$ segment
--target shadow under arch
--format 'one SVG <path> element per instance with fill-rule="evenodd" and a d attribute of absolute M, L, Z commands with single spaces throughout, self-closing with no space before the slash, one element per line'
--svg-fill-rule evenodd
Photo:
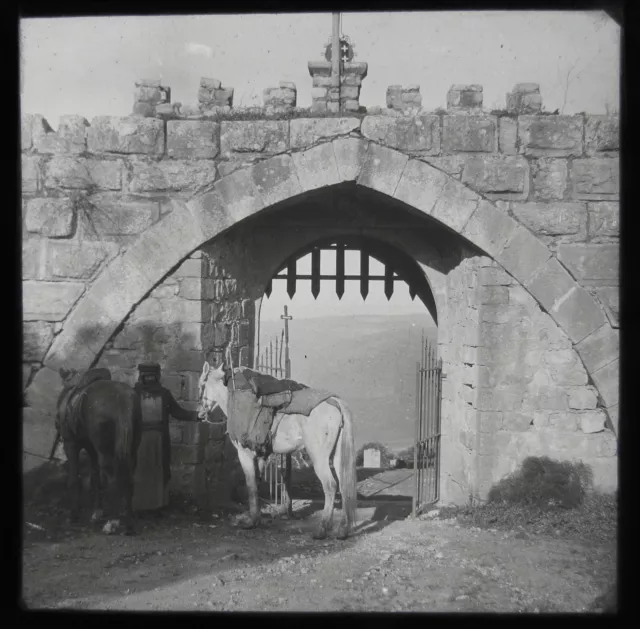
<path fill-rule="evenodd" d="M 336 243 L 364 251 L 383 265 L 390 267 L 409 287 L 411 294 L 419 298 L 425 306 L 437 327 L 438 319 L 436 304 L 432 288 L 427 277 L 416 261 L 411 256 L 395 246 L 371 236 L 357 235 L 343 235 L 341 236 L 324 236 L 302 246 L 286 257 L 278 266 L 262 292 L 266 294 L 267 287 L 273 278 L 286 269 L 292 261 L 296 261 L 304 257 L 316 249 L 322 249 Z"/>

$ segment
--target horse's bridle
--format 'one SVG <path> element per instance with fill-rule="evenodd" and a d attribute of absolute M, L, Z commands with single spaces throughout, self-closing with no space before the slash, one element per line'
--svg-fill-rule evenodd
<path fill-rule="evenodd" d="M 227 420 L 226 416 L 223 420 L 217 421 L 210 421 L 208 417 L 220 404 L 215 400 L 211 400 L 206 396 L 205 389 L 205 383 L 209 376 L 207 373 L 205 380 L 200 387 L 199 403 L 202 409 L 205 411 L 206 415 L 204 419 L 201 419 L 202 422 L 210 424 L 216 424 L 225 423 Z M 211 404 L 210 408 L 207 407 Z"/>

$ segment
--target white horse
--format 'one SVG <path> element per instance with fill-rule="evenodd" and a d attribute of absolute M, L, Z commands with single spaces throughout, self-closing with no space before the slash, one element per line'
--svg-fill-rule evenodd
<path fill-rule="evenodd" d="M 319 527 L 313 534 L 313 539 L 325 539 L 331 527 L 337 486 L 330 466 L 332 458 L 338 478 L 342 501 L 343 516 L 337 534 L 337 539 L 346 539 L 355 524 L 357 500 L 356 478 L 356 455 L 351 414 L 345 402 L 336 397 L 332 397 L 340 409 L 326 400 L 314 408 L 309 415 L 277 413 L 274 423 L 276 430 L 271 436 L 273 452 L 277 454 L 287 454 L 305 448 L 311 459 L 315 472 L 322 484 L 325 497 L 324 509 Z M 239 523 L 245 528 L 253 528 L 260 524 L 260 513 L 257 484 L 258 473 L 262 475 L 266 460 L 232 439 L 245 475 L 249 496 L 249 513 L 241 516 Z M 199 382 L 200 395 L 198 412 L 200 419 L 205 419 L 217 404 L 228 418 L 229 392 L 224 382 L 225 372 L 223 366 L 212 368 L 206 361 Z"/>

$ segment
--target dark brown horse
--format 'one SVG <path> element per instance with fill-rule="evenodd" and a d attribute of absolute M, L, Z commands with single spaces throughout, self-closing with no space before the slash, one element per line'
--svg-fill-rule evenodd
<path fill-rule="evenodd" d="M 118 492 L 118 507 L 124 516 L 125 532 L 131 535 L 134 531 L 132 504 L 137 451 L 141 436 L 141 409 L 139 397 L 128 384 L 111 380 L 110 372 L 105 369 L 93 369 L 81 375 L 76 370 L 66 370 L 62 368 L 59 372 L 63 380 L 63 389 L 58 400 L 56 418 L 56 427 L 68 461 L 68 484 L 72 497 L 71 520 L 77 520 L 80 509 L 81 482 L 79 472 L 79 453 L 84 449 L 89 456 L 91 463 L 91 489 L 93 496 L 93 509 L 92 522 L 102 519 L 103 492 L 115 480 Z M 110 532 L 119 525 L 119 521 L 108 521 L 103 531 Z"/>

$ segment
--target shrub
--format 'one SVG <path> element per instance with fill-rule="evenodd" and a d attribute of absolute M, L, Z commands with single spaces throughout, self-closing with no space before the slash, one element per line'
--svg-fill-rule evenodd
<path fill-rule="evenodd" d="M 591 469 L 581 462 L 575 463 L 567 461 L 556 461 L 546 457 L 529 457 L 523 461 L 520 469 L 491 487 L 488 497 L 489 502 L 501 502 L 515 504 L 535 506 L 542 508 L 557 506 L 565 508 L 574 508 L 582 504 L 586 492 L 592 485 L 592 474 Z"/>

